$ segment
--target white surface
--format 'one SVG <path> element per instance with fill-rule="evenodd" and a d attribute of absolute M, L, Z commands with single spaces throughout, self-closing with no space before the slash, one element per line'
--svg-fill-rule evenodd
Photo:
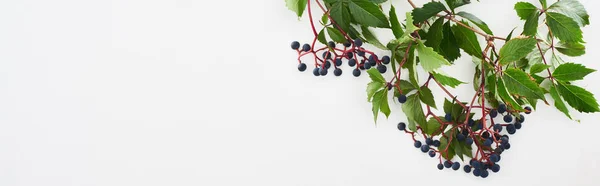
<path fill-rule="evenodd" d="M 395 125 L 404 118 L 397 104 L 393 104 L 393 116 L 374 125 L 364 90 L 369 77 L 353 78 L 345 66 L 343 77 L 313 77 L 310 72 L 300 73 L 296 71 L 295 53 L 288 48 L 292 40 L 307 42 L 312 38 L 306 16 L 299 21 L 285 7 L 283 0 L 263 1 L 123 0 L 115 1 L 42 0 L 0 1 L 0 151 L 0 186 L 133 185 L 274 185 L 405 185 L 428 184 L 461 185 L 485 184 L 490 185 L 597 185 L 600 181 L 600 149 L 598 115 L 573 114 L 581 123 L 570 121 L 554 108 L 540 105 L 539 110 L 529 115 L 523 129 L 511 138 L 512 148 L 502 156 L 502 171 L 483 180 L 461 172 L 435 169 L 437 162 L 414 148 L 409 136 L 399 133 Z M 464 8 L 487 22 L 498 35 L 505 36 L 513 27 L 522 25 L 512 8 L 516 1 L 484 1 Z M 600 45 L 598 15 L 600 7 L 597 1 L 583 1 L 591 15 L 592 24 L 584 29 L 588 55 L 575 59 L 591 68 L 600 69 L 598 49 Z M 446 73 L 459 75 L 462 80 L 469 81 L 470 58 L 464 58 L 456 68 L 445 68 Z M 594 73 L 578 84 L 600 96 L 600 73 Z M 399 15 L 408 10 L 406 2 L 396 0 Z M 455 93 L 471 93 L 471 86 L 464 86 Z"/>

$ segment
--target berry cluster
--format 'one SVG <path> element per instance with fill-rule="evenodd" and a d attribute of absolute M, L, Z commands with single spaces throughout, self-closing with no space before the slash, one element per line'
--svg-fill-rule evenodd
<path fill-rule="evenodd" d="M 389 64 L 391 60 L 389 56 L 384 56 L 380 58 L 372 52 L 362 47 L 363 42 L 360 38 L 353 40 L 349 40 L 339 47 L 335 42 L 331 41 L 328 42 L 327 46 L 322 47 L 315 50 L 314 47 L 309 44 L 303 44 L 301 47 L 299 42 L 295 41 L 291 43 L 291 49 L 298 51 L 298 70 L 302 72 L 307 69 L 307 65 L 301 61 L 301 57 L 311 54 L 314 56 L 314 64 L 313 75 L 318 76 L 324 76 L 328 74 L 328 70 L 333 66 L 334 68 L 333 72 L 335 76 L 339 76 L 343 73 L 341 68 L 343 61 L 347 61 L 347 64 L 351 67 L 355 67 L 352 73 L 355 77 L 361 76 L 361 70 L 365 70 L 374 67 L 381 73 L 385 73 L 388 69 L 385 65 Z"/>
<path fill-rule="evenodd" d="M 510 149 L 511 145 L 508 134 L 515 134 L 517 130 L 521 128 L 526 116 L 516 111 L 509 110 L 505 104 L 501 104 L 495 109 L 486 109 L 483 117 L 479 120 L 468 119 L 466 123 L 456 123 L 451 113 L 446 113 L 443 118 L 443 122 L 439 130 L 443 130 L 448 126 L 453 126 L 457 128 L 456 133 L 450 133 L 446 136 L 447 133 L 442 133 L 444 137 L 449 141 L 444 144 L 451 144 L 453 139 L 458 143 L 466 145 L 470 151 L 473 145 L 477 148 L 475 155 L 469 162 L 463 166 L 463 170 L 467 173 L 473 172 L 473 176 L 485 178 L 489 176 L 489 171 L 496 173 L 501 169 L 498 163 L 501 159 L 501 154 L 506 150 Z M 414 138 L 418 135 L 414 132 L 408 131 L 406 123 L 401 122 L 397 125 L 399 130 L 411 135 L 413 139 L 415 148 L 419 148 L 421 152 L 426 153 L 432 158 L 438 156 L 439 162 L 436 167 L 440 170 L 451 167 L 454 171 L 460 169 L 461 164 L 457 161 L 454 162 L 450 159 L 445 159 L 449 145 L 441 146 L 440 139 L 434 139 L 434 136 L 423 133 L 424 143 Z M 405 95 L 399 95 L 398 100 L 403 104 L 406 99 Z M 530 114 L 532 109 L 528 106 L 524 108 L 524 114 Z M 487 122 L 483 122 L 487 117 Z M 508 133 L 504 135 L 503 131 Z"/>

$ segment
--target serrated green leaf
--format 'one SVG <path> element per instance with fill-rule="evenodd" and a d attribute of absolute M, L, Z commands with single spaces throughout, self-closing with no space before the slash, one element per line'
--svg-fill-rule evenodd
<path fill-rule="evenodd" d="M 517 103 L 514 99 L 509 93 L 507 89 L 504 84 L 505 84 L 503 78 L 498 78 L 496 82 L 497 82 L 497 92 L 500 98 L 508 105 L 515 110 L 522 110 L 521 107 L 521 105 Z"/>
<path fill-rule="evenodd" d="M 419 92 L 419 96 L 422 102 L 434 108 L 436 108 L 435 100 L 434 99 L 433 95 L 431 91 L 428 87 L 424 86 L 425 87 L 421 87 Z"/>
<path fill-rule="evenodd" d="M 359 24 L 364 26 L 377 27 L 386 28 L 390 28 L 389 23 L 385 15 L 377 5 L 371 2 L 364 0 L 351 0 L 348 4 L 349 9 L 354 21 Z"/>
<path fill-rule="evenodd" d="M 460 56 L 460 50 L 456 45 L 457 41 L 451 28 L 450 23 L 451 22 L 446 22 L 443 26 L 443 38 L 440 43 L 439 49 L 439 53 L 444 56 L 447 60 L 452 61 L 457 60 Z"/>
<path fill-rule="evenodd" d="M 407 101 L 403 104 L 402 105 L 402 110 L 406 115 L 408 119 L 413 121 L 418 125 L 424 127 L 427 123 L 420 100 L 417 94 L 413 94 L 413 95 L 407 97 Z"/>
<path fill-rule="evenodd" d="M 537 83 L 530 79 L 527 73 L 517 69 L 507 69 L 504 73 L 503 78 L 506 88 L 509 92 L 523 96 L 529 98 L 537 98 L 545 100 L 544 94 L 542 90 Z"/>
<path fill-rule="evenodd" d="M 586 76 L 591 73 L 596 71 L 597 70 L 587 68 L 584 66 L 580 64 L 570 63 L 564 63 L 556 68 L 552 74 L 555 79 L 562 81 L 572 81 L 581 80 Z"/>
<path fill-rule="evenodd" d="M 330 11 L 330 15 L 335 23 L 345 31 L 349 31 L 350 24 L 351 18 L 350 11 L 349 11 L 347 3 L 343 3 L 342 1 L 338 1 L 332 5 Z"/>
<path fill-rule="evenodd" d="M 539 63 L 537 64 L 533 64 L 535 65 L 531 66 L 530 70 L 530 74 L 534 74 L 539 73 L 545 70 L 551 66 L 545 64 Z"/>
<path fill-rule="evenodd" d="M 454 11 L 455 8 L 468 4 L 472 1 L 469 0 L 445 0 L 447 4 L 450 8 L 451 9 Z"/>
<path fill-rule="evenodd" d="M 562 42 L 562 41 L 558 43 L 558 45 L 554 47 L 560 52 L 568 56 L 577 57 L 575 56 L 580 56 L 584 54 L 585 54 L 585 49 L 586 49 L 584 45 L 580 43 L 572 43 Z"/>
<path fill-rule="evenodd" d="M 445 6 L 442 3 L 434 1 L 435 2 L 430 2 L 423 5 L 423 7 L 413 9 L 412 14 L 413 17 L 416 24 L 417 23 L 423 22 L 425 21 L 431 17 L 436 15 L 440 12 L 446 10 Z"/>
<path fill-rule="evenodd" d="M 401 26 L 397 17 L 395 7 L 392 5 L 389 12 L 390 22 L 392 31 L 396 39 L 401 38 L 403 34 L 404 31 Z"/>
<path fill-rule="evenodd" d="M 406 95 L 407 94 L 411 91 L 416 89 L 416 86 L 411 83 L 408 81 L 404 80 L 400 80 L 399 84 L 400 90 L 401 88 L 402 93 Z"/>
<path fill-rule="evenodd" d="M 298 17 L 302 17 L 302 15 L 307 5 L 307 0 L 286 0 L 286 5 L 290 11 L 291 10 L 294 11 Z"/>
<path fill-rule="evenodd" d="M 567 84 L 563 82 L 559 81 L 558 88 L 560 93 L 566 102 L 572 107 L 580 112 L 591 113 L 600 111 L 599 106 L 593 94 L 586 90 L 580 87 L 573 85 Z"/>
<path fill-rule="evenodd" d="M 362 33 L 365 38 L 366 42 L 378 48 L 383 50 L 387 50 L 386 46 L 383 45 L 375 36 L 369 29 L 368 27 L 362 26 L 361 29 L 362 29 Z"/>
<path fill-rule="evenodd" d="M 388 0 L 368 0 L 374 3 L 379 4 L 386 2 Z"/>
<path fill-rule="evenodd" d="M 576 22 L 577 22 L 579 26 L 585 26 L 590 24 L 589 20 L 589 16 L 583 5 L 578 1 L 576 0 L 561 0 L 553 4 L 549 7 L 549 11 L 551 11 L 563 14 L 571 18 Z"/>
<path fill-rule="evenodd" d="M 499 61 L 501 65 L 506 65 L 510 63 L 511 62 L 517 61 L 527 56 L 536 46 L 536 44 L 537 40 L 533 38 L 524 38 L 526 39 L 514 38 L 516 39 L 512 39 L 505 44 L 500 50 L 499 54 L 500 56 Z"/>
<path fill-rule="evenodd" d="M 439 121 L 432 117 L 432 118 L 429 119 L 427 123 L 427 127 L 424 129 L 423 130 L 426 134 L 431 135 L 432 135 L 440 130 L 439 127 L 440 129 L 441 123 L 440 125 Z"/>
<path fill-rule="evenodd" d="M 328 14 L 323 14 L 321 18 L 321 23 L 324 25 L 328 24 L 329 18 Z"/>
<path fill-rule="evenodd" d="M 443 38 L 443 28 L 444 18 L 438 18 L 430 27 L 427 33 L 425 45 L 434 49 L 434 51 L 439 52 L 440 50 L 440 45 Z"/>
<path fill-rule="evenodd" d="M 444 99 L 444 105 L 443 107 L 444 113 L 451 113 L 452 111 L 453 105 L 454 104 L 447 99 Z"/>
<path fill-rule="evenodd" d="M 387 92 L 388 94 L 388 89 L 385 89 L 385 88 L 378 91 L 373 95 L 372 105 L 372 109 L 374 117 L 374 122 L 376 122 L 378 117 L 379 111 L 380 111 L 385 114 L 387 118 L 391 112 L 389 106 Z"/>
<path fill-rule="evenodd" d="M 474 32 L 462 26 L 458 25 L 453 25 L 452 28 L 453 33 L 460 48 L 462 49 L 468 54 L 477 58 L 482 58 L 483 56 L 482 51 L 476 36 Z M 466 25 L 468 25 L 468 23 L 464 22 L 462 22 Z"/>
<path fill-rule="evenodd" d="M 408 127 L 408 129 L 413 132 L 416 132 L 417 131 L 416 122 L 412 120 L 408 119 L 408 124 L 409 122 Z"/>
<path fill-rule="evenodd" d="M 368 101 L 371 102 L 373 97 L 375 93 L 384 87 L 385 85 L 384 83 L 372 81 L 372 82 L 369 83 L 367 87 L 367 91 Z"/>
<path fill-rule="evenodd" d="M 451 88 L 456 88 L 458 85 L 466 83 L 455 78 L 447 76 L 437 73 L 432 73 L 434 77 L 439 83 L 443 85 L 453 87 Z"/>
<path fill-rule="evenodd" d="M 405 33 L 404 36 L 409 37 L 411 37 L 410 34 L 420 29 L 421 28 L 417 27 L 413 24 L 414 22 L 413 17 L 411 13 L 412 12 L 407 12 L 406 15 Z"/>
<path fill-rule="evenodd" d="M 546 12 L 546 18 L 548 26 L 552 32 L 554 36 L 565 42 L 583 42 L 582 32 L 578 24 L 571 18 L 559 13 L 551 12 Z"/>
<path fill-rule="evenodd" d="M 447 136 L 451 136 L 451 133 L 449 133 L 453 130 L 448 130 L 450 131 L 445 132 L 446 135 L 440 138 L 440 144 L 439 148 L 438 148 L 443 158 L 444 158 L 447 160 L 453 160 L 451 159 L 455 156 L 455 152 L 453 148 L 452 149 Z M 447 150 L 445 153 L 444 150 L 447 149 Z"/>
<path fill-rule="evenodd" d="M 525 20 L 530 17 L 531 14 L 535 12 L 535 11 L 539 9 L 532 4 L 527 2 L 519 2 L 515 4 L 514 8 L 516 11 L 519 17 L 523 20 Z"/>
<path fill-rule="evenodd" d="M 486 85 L 485 85 L 487 90 L 489 91 L 489 95 L 496 99 L 497 95 L 497 85 L 496 78 L 494 74 L 492 74 L 487 77 L 486 78 Z"/>
<path fill-rule="evenodd" d="M 384 78 L 379 71 L 375 68 L 370 68 L 372 69 L 367 70 L 367 72 L 372 81 L 376 82 L 385 83 L 383 84 L 387 83 Z"/>
<path fill-rule="evenodd" d="M 547 7 L 547 1 L 545 0 L 539 0 L 540 4 L 541 4 L 543 9 L 546 9 Z"/>
<path fill-rule="evenodd" d="M 569 113 L 569 111 L 559 93 L 555 87 L 556 86 L 551 86 L 550 90 L 550 94 L 554 100 L 554 105 L 558 110 L 562 112 L 568 117 L 571 119 L 572 119 Z"/>
<path fill-rule="evenodd" d="M 338 43 L 343 43 L 347 41 L 347 40 L 342 33 L 338 30 L 330 27 L 326 27 L 328 35 L 329 35 L 332 40 Z"/>
<path fill-rule="evenodd" d="M 513 28 L 509 34 L 508 36 L 507 34 L 506 40 L 511 40 L 512 36 L 513 33 L 516 28 L 517 27 Z"/>
<path fill-rule="evenodd" d="M 416 49 L 419 55 L 419 60 L 420 58 L 421 65 L 425 71 L 430 72 L 431 72 L 436 69 L 441 67 L 443 65 L 450 65 L 450 64 L 444 57 L 440 55 L 436 52 L 430 47 L 426 47 L 422 42 L 418 41 L 417 47 Z"/>
<path fill-rule="evenodd" d="M 527 19 L 524 25 L 523 34 L 523 35 L 530 36 L 534 37 L 537 33 L 537 30 L 539 22 L 539 17 L 540 15 L 538 10 L 535 10 Z"/>
<path fill-rule="evenodd" d="M 552 54 L 551 60 L 552 66 L 558 66 L 565 63 L 563 59 L 554 52 Z"/>
<path fill-rule="evenodd" d="M 409 79 L 412 84 L 417 85 L 419 84 L 418 79 L 418 75 L 416 70 L 415 53 L 414 55 L 415 49 L 415 47 L 411 47 L 409 50 L 409 56 L 408 56 L 404 65 L 403 68 L 407 68 L 409 72 Z"/>
<path fill-rule="evenodd" d="M 474 15 L 467 12 L 459 12 L 456 14 L 464 18 L 465 18 L 470 21 L 478 27 L 483 31 L 488 34 L 493 35 L 493 32 L 491 31 L 486 23 Z"/>
<path fill-rule="evenodd" d="M 318 37 L 318 41 L 323 44 L 326 45 L 327 45 L 327 41 L 325 35 L 325 29 L 322 29 L 319 33 L 317 39 Z"/>

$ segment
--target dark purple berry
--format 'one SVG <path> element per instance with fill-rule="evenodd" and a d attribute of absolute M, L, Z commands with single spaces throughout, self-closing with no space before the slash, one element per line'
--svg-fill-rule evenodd
<path fill-rule="evenodd" d="M 355 46 L 360 47 L 361 47 L 363 43 L 361 39 L 359 38 L 357 38 L 357 40 L 356 38 L 354 42 Z"/>
<path fill-rule="evenodd" d="M 377 68 L 378 71 L 383 74 L 384 73 L 387 71 L 387 67 L 383 65 L 378 65 Z"/>
<path fill-rule="evenodd" d="M 336 76 L 340 76 L 342 74 L 342 70 L 340 68 L 336 68 L 334 71 L 334 75 Z"/>
<path fill-rule="evenodd" d="M 500 168 L 501 167 L 497 164 L 493 164 L 495 165 L 492 165 L 491 169 L 494 173 L 499 172 Z"/>
<path fill-rule="evenodd" d="M 426 138 L 426 140 L 425 141 L 427 145 L 433 145 L 433 139 L 431 138 Z"/>
<path fill-rule="evenodd" d="M 315 68 L 313 71 L 313 75 L 318 76 L 320 76 L 320 71 L 319 73 L 320 69 L 319 67 Z"/>
<path fill-rule="evenodd" d="M 403 103 L 402 104 L 406 102 L 407 100 L 407 99 L 406 95 L 402 94 L 401 93 L 398 97 L 398 99 L 399 103 Z"/>
<path fill-rule="evenodd" d="M 448 161 L 445 161 L 444 163 L 444 167 L 449 168 L 452 166 L 452 162 Z"/>
<path fill-rule="evenodd" d="M 458 162 L 454 162 L 452 166 L 453 171 L 454 170 L 458 170 L 460 167 L 460 163 Z"/>
<path fill-rule="evenodd" d="M 434 140 L 432 144 L 434 145 L 432 146 L 439 147 L 441 144 L 442 143 L 438 140 Z"/>
<path fill-rule="evenodd" d="M 492 154 L 491 156 L 490 154 L 489 160 L 493 162 L 498 162 L 500 160 L 500 156 L 497 154 Z"/>
<path fill-rule="evenodd" d="M 437 167 L 439 170 L 443 170 L 444 167 L 442 163 L 439 163 L 437 166 Z"/>
<path fill-rule="evenodd" d="M 525 119 L 524 115 L 520 114 L 519 117 L 516 118 L 519 123 L 523 123 Z"/>
<path fill-rule="evenodd" d="M 445 117 L 443 118 L 447 121 L 451 121 L 452 119 L 452 115 L 450 113 L 446 113 Z"/>
<path fill-rule="evenodd" d="M 352 44 L 349 42 L 345 42 L 343 45 L 346 47 L 350 47 Z"/>
<path fill-rule="evenodd" d="M 481 174 L 481 170 L 476 168 L 473 170 L 473 175 L 477 177 L 479 177 Z"/>
<path fill-rule="evenodd" d="M 508 114 L 504 116 L 503 119 L 504 121 L 508 123 L 512 122 L 513 118 L 511 117 L 513 116 Z"/>
<path fill-rule="evenodd" d="M 291 48 L 294 50 L 296 50 L 300 47 L 300 43 L 297 41 L 293 41 L 291 44 Z"/>
<path fill-rule="evenodd" d="M 489 173 L 488 171 L 484 169 L 484 170 L 481 171 L 481 177 L 484 178 L 488 177 Z"/>
<path fill-rule="evenodd" d="M 530 114 L 532 110 L 532 108 L 528 106 L 527 106 L 523 109 L 527 110 L 525 112 L 526 114 Z"/>
<path fill-rule="evenodd" d="M 305 71 L 307 68 L 306 64 L 304 63 L 300 63 L 298 66 L 298 70 L 301 72 Z"/>
<path fill-rule="evenodd" d="M 499 132 L 501 132 L 503 128 L 500 124 L 495 124 L 493 127 L 494 131 Z"/>
<path fill-rule="evenodd" d="M 320 69 L 319 72 L 321 76 L 326 76 L 328 72 L 328 70 L 326 69 Z"/>
<path fill-rule="evenodd" d="M 311 46 L 308 44 L 304 44 L 302 47 L 302 51 L 307 52 L 311 50 Z"/>
<path fill-rule="evenodd" d="M 383 64 L 389 64 L 391 59 L 390 58 L 389 56 L 383 56 L 381 60 Z"/>
<path fill-rule="evenodd" d="M 513 125 L 515 125 L 515 129 L 521 129 L 522 125 L 523 124 L 518 122 Z"/>
<path fill-rule="evenodd" d="M 366 69 L 370 69 L 371 68 L 371 64 L 367 62 L 366 61 L 363 65 L 364 68 Z"/>
<path fill-rule="evenodd" d="M 322 55 L 323 59 L 331 59 L 331 53 L 328 51 L 325 51 L 325 53 L 324 51 Z"/>
<path fill-rule="evenodd" d="M 397 127 L 398 127 L 398 129 L 402 131 L 406 129 L 406 124 L 404 122 L 400 122 Z"/>
<path fill-rule="evenodd" d="M 463 169 L 466 173 L 470 173 L 471 171 L 471 167 L 469 165 L 465 165 Z"/>
<path fill-rule="evenodd" d="M 334 60 L 335 64 L 335 66 L 341 66 L 342 64 L 342 59 L 340 58 L 338 58 Z"/>
<path fill-rule="evenodd" d="M 329 40 L 328 45 L 330 48 L 335 48 L 336 46 L 335 42 L 331 41 L 330 42 Z"/>
<path fill-rule="evenodd" d="M 497 111 L 502 114 L 502 113 L 506 112 L 507 108 L 505 104 L 500 104 Z"/>
<path fill-rule="evenodd" d="M 414 142 L 414 147 L 416 148 L 420 148 L 422 146 L 421 142 L 417 140 L 417 141 Z"/>
<path fill-rule="evenodd" d="M 356 60 L 355 59 L 351 59 L 348 61 L 348 65 L 351 67 L 354 67 L 356 64 Z"/>
<path fill-rule="evenodd" d="M 429 151 L 428 155 L 431 157 L 435 157 L 436 155 L 435 151 L 431 150 L 432 151 Z"/>
<path fill-rule="evenodd" d="M 352 59 L 354 56 L 355 55 L 351 52 L 347 52 L 346 55 L 348 59 Z"/>
<path fill-rule="evenodd" d="M 489 138 L 488 138 L 484 141 L 483 145 L 486 146 L 491 146 L 491 145 L 493 142 L 493 140 Z"/>
<path fill-rule="evenodd" d="M 427 153 L 430 149 L 431 148 L 427 145 L 422 145 L 420 148 L 423 153 Z"/>
<path fill-rule="evenodd" d="M 354 69 L 353 72 L 353 76 L 358 77 L 361 75 L 361 71 L 358 69 Z"/>
<path fill-rule="evenodd" d="M 496 117 L 497 117 L 498 113 L 499 112 L 495 109 L 492 109 L 489 114 L 492 119 Z"/>
<path fill-rule="evenodd" d="M 474 141 L 473 140 L 472 138 L 468 137 L 467 139 L 466 137 L 465 144 L 468 145 L 472 145 Z"/>

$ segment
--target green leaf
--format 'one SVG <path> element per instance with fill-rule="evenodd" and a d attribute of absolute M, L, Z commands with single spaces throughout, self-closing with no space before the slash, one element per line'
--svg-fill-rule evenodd
<path fill-rule="evenodd" d="M 558 66 L 564 63 L 564 60 L 560 57 L 553 51 L 552 54 L 551 62 L 553 66 Z"/>
<path fill-rule="evenodd" d="M 386 46 L 383 45 L 375 36 L 368 28 L 369 27 L 362 26 L 361 29 L 362 29 L 362 33 L 365 38 L 366 42 L 378 48 L 383 50 L 387 50 Z"/>
<path fill-rule="evenodd" d="M 420 41 L 419 40 L 417 46 L 416 50 L 418 51 L 420 61 L 422 66 L 425 71 L 431 72 L 436 69 L 441 67 L 443 65 L 450 65 L 450 64 L 445 58 L 434 51 L 432 47 L 427 47 Z"/>
<path fill-rule="evenodd" d="M 347 41 L 347 40 L 342 33 L 338 30 L 330 27 L 326 27 L 327 31 L 327 32 L 332 40 L 338 43 L 343 43 Z"/>
<path fill-rule="evenodd" d="M 359 24 L 366 26 L 374 27 L 389 28 L 389 23 L 385 15 L 377 5 L 371 2 L 364 0 L 350 0 L 349 3 L 349 9 L 354 20 Z"/>
<path fill-rule="evenodd" d="M 418 82 L 418 75 L 416 69 L 416 65 L 414 53 L 415 49 L 415 47 L 411 47 L 409 50 L 409 55 L 403 67 L 403 68 L 407 68 L 409 72 L 409 79 L 412 84 L 416 85 L 420 84 Z"/>
<path fill-rule="evenodd" d="M 460 12 L 456 14 L 458 15 L 469 20 L 470 21 L 474 24 L 478 26 L 483 31 L 488 34 L 493 35 L 493 33 L 489 28 L 487 24 L 480 19 L 474 15 L 466 12 Z"/>
<path fill-rule="evenodd" d="M 525 20 L 530 17 L 531 14 L 535 12 L 535 11 L 539 9 L 532 4 L 527 2 L 519 2 L 515 4 L 514 8 L 517 12 L 518 16 L 523 20 Z"/>
<path fill-rule="evenodd" d="M 595 112 L 599 112 L 600 110 L 598 107 L 599 106 L 593 94 L 582 88 L 574 85 L 567 84 L 563 82 L 559 81 L 558 88 L 565 101 L 572 107 L 580 112 L 590 113 Z"/>
<path fill-rule="evenodd" d="M 513 33 L 516 28 L 517 27 L 513 28 L 509 34 L 508 36 L 507 34 L 506 40 L 511 40 L 512 36 Z"/>
<path fill-rule="evenodd" d="M 439 53 L 444 56 L 444 57 L 450 61 L 454 61 L 460 57 L 460 50 L 456 45 L 457 41 L 451 29 L 450 22 L 446 22 L 443 26 L 443 38 L 441 41 L 439 48 Z"/>
<path fill-rule="evenodd" d="M 559 13 L 551 12 L 546 12 L 546 21 L 548 25 L 554 36 L 565 42 L 583 42 L 583 38 L 582 33 L 578 24 L 571 18 Z"/>
<path fill-rule="evenodd" d="M 297 15 L 298 17 L 302 17 L 302 15 L 307 5 L 307 0 L 286 0 L 286 5 L 290 11 L 291 10 L 294 11 Z"/>
<path fill-rule="evenodd" d="M 504 84 L 505 84 L 503 78 L 498 78 L 496 82 L 497 82 L 497 92 L 500 98 L 508 105 L 514 109 L 512 110 L 522 110 L 521 105 L 517 103 L 514 99 L 509 93 L 507 89 Z"/>
<path fill-rule="evenodd" d="M 397 17 L 395 7 L 392 5 L 390 10 L 389 13 L 391 28 L 394 35 L 396 39 L 401 38 L 404 32 L 401 26 Z"/>
<path fill-rule="evenodd" d="M 576 22 L 577 22 L 579 26 L 585 26 L 590 24 L 589 20 L 589 16 L 583 5 L 578 1 L 576 0 L 562 0 L 555 3 L 549 7 L 549 11 L 551 11 L 563 14 L 571 18 Z"/>
<path fill-rule="evenodd" d="M 535 10 L 535 12 L 530 15 L 527 19 L 525 23 L 523 31 L 523 35 L 530 36 L 534 36 L 537 34 L 537 30 L 539 22 L 539 15 L 540 17 L 539 11 Z"/>
<path fill-rule="evenodd" d="M 444 18 L 438 18 L 430 27 L 427 33 L 425 45 L 429 47 L 432 47 L 435 51 L 439 52 L 440 45 L 443 38 L 443 28 Z"/>
<path fill-rule="evenodd" d="M 454 11 L 455 8 L 465 5 L 470 3 L 470 0 L 445 0 L 447 4 L 450 8 L 451 9 Z"/>
<path fill-rule="evenodd" d="M 562 42 L 562 41 L 558 43 L 558 45 L 554 47 L 560 52 L 568 56 L 577 57 L 575 56 L 580 56 L 584 54 L 585 54 L 585 47 L 583 44 L 579 43 L 572 43 Z"/>
<path fill-rule="evenodd" d="M 541 4 L 543 9 L 546 9 L 547 7 L 547 1 L 545 0 L 539 0 L 540 4 Z"/>
<path fill-rule="evenodd" d="M 539 63 L 537 64 L 533 64 L 535 65 L 531 66 L 530 70 L 530 74 L 534 74 L 539 73 L 545 70 L 551 66 L 545 64 Z"/>
<path fill-rule="evenodd" d="M 562 112 L 568 117 L 571 119 L 572 119 L 569 113 L 569 111 L 559 93 L 555 87 L 556 86 L 551 86 L 550 90 L 550 94 L 554 100 L 554 105 L 558 110 Z"/>
<path fill-rule="evenodd" d="M 536 44 L 537 40 L 533 38 L 528 38 L 522 39 L 516 38 L 506 42 L 506 43 L 500 50 L 499 54 L 500 56 L 499 61 L 501 65 L 506 65 L 510 63 L 511 62 L 517 61 L 527 56 L 536 46 Z"/>
<path fill-rule="evenodd" d="M 330 15 L 335 23 L 345 31 L 349 31 L 350 24 L 351 18 L 350 11 L 348 10 L 348 6 L 347 4 L 342 2 L 343 1 L 337 1 L 339 2 L 333 4 L 330 10 Z"/>
<path fill-rule="evenodd" d="M 367 72 L 372 81 L 376 82 L 385 83 L 383 84 L 387 83 L 384 78 L 379 71 L 375 68 L 370 68 L 372 69 L 367 70 Z"/>
<path fill-rule="evenodd" d="M 436 108 L 435 100 L 434 99 L 433 95 L 431 91 L 428 87 L 424 86 L 423 88 L 422 86 L 419 92 L 419 96 L 422 102 L 434 108 Z"/>
<path fill-rule="evenodd" d="M 385 83 L 377 82 L 373 81 L 369 83 L 367 87 L 367 94 L 369 103 L 371 101 L 375 93 L 381 89 L 385 86 Z"/>
<path fill-rule="evenodd" d="M 407 12 L 406 15 L 406 21 L 405 32 L 404 36 L 410 37 L 410 34 L 420 29 L 420 28 L 415 26 L 413 23 L 414 22 L 413 17 L 411 14 L 411 12 Z"/>
<path fill-rule="evenodd" d="M 325 25 L 328 23 L 329 19 L 329 18 L 328 14 L 323 14 L 321 18 L 321 22 L 324 26 Z"/>
<path fill-rule="evenodd" d="M 440 130 L 440 127 L 441 125 L 439 121 L 432 117 L 432 118 L 429 119 L 427 123 L 427 127 L 424 129 L 422 130 L 426 133 L 424 134 L 432 135 Z"/>
<path fill-rule="evenodd" d="M 372 105 L 372 109 L 374 117 L 374 120 L 376 123 L 378 116 L 380 110 L 388 118 L 391 112 L 389 106 L 387 92 L 388 94 L 388 89 L 384 88 L 377 92 L 373 95 Z"/>
<path fill-rule="evenodd" d="M 411 83 L 408 81 L 404 80 L 400 80 L 399 84 L 400 90 L 401 88 L 402 93 L 406 95 L 407 94 L 411 91 L 416 89 L 416 86 Z"/>
<path fill-rule="evenodd" d="M 325 35 L 325 29 L 322 29 L 319 33 L 317 39 L 318 37 L 318 41 L 323 44 L 326 45 L 327 45 L 327 41 Z"/>
<path fill-rule="evenodd" d="M 414 18 L 415 23 L 419 23 L 425 21 L 431 17 L 436 15 L 440 12 L 446 10 L 445 6 L 442 3 L 434 1 L 435 2 L 431 2 L 424 4 L 422 8 L 417 8 L 413 9 L 412 14 Z"/>
<path fill-rule="evenodd" d="M 413 121 L 417 124 L 422 127 L 426 127 L 427 123 L 420 100 L 416 93 L 412 95 L 407 97 L 407 101 L 403 104 L 402 105 L 402 110 L 406 115 L 408 119 Z"/>
<path fill-rule="evenodd" d="M 570 63 L 564 63 L 556 68 L 552 74 L 555 79 L 562 81 L 570 81 L 581 80 L 586 76 L 591 73 L 596 71 L 597 70 L 587 68 L 584 66 L 580 64 Z"/>
<path fill-rule="evenodd" d="M 452 111 L 453 105 L 452 101 L 451 103 L 448 99 L 445 99 L 444 102 L 444 107 L 443 105 L 444 113 L 451 113 Z"/>
<path fill-rule="evenodd" d="M 434 77 L 439 83 L 443 85 L 453 87 L 451 88 L 456 88 L 458 85 L 466 83 L 455 78 L 447 76 L 437 73 L 432 73 Z"/>
<path fill-rule="evenodd" d="M 487 77 L 486 78 L 486 88 L 489 92 L 489 96 L 490 95 L 495 98 L 497 97 L 497 85 L 496 78 L 494 74 L 492 74 Z"/>
<path fill-rule="evenodd" d="M 452 25 L 452 30 L 455 36 L 459 47 L 463 49 L 466 53 L 477 58 L 481 58 L 483 57 L 481 47 L 474 32 L 462 26 L 458 25 L 454 25 L 453 27 Z M 468 23 L 464 22 L 462 22 L 466 25 L 468 25 Z"/>
<path fill-rule="evenodd" d="M 369 0 L 369 1 L 374 3 L 379 4 L 386 2 L 388 0 Z"/>
<path fill-rule="evenodd" d="M 544 93 L 537 83 L 530 78 L 527 73 L 520 70 L 512 68 L 505 70 L 503 77 L 504 82 L 508 91 L 514 94 L 517 94 L 529 98 L 537 98 L 545 100 Z"/>
<path fill-rule="evenodd" d="M 455 152 L 450 143 L 449 142 L 448 144 L 449 140 L 447 136 L 451 136 L 451 133 L 449 133 L 453 130 L 450 130 L 445 133 L 446 135 L 440 138 L 440 144 L 439 148 L 438 148 L 443 158 L 447 160 L 451 160 L 455 155 Z M 447 149 L 447 152 L 444 152 L 445 149 Z"/>

